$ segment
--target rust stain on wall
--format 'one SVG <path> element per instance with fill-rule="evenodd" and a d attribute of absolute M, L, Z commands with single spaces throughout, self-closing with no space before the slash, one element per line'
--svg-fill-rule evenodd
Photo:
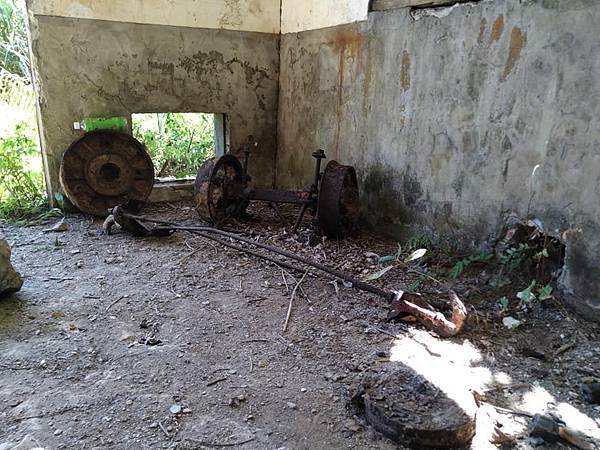
<path fill-rule="evenodd" d="M 409 54 L 407 50 L 403 51 L 402 59 L 400 75 L 400 82 L 402 89 L 406 92 L 410 87 L 411 78 L 410 77 L 410 71 L 411 63 Z"/>
<path fill-rule="evenodd" d="M 490 43 L 496 42 L 500 40 L 502 34 L 504 29 L 504 17 L 503 15 L 499 15 L 494 22 L 491 34 Z"/>
<path fill-rule="evenodd" d="M 365 38 L 362 34 L 354 32 L 342 31 L 335 34 L 331 43 L 332 44 L 339 49 L 343 49 L 347 52 L 349 57 L 355 57 L 359 56 L 361 48 Z"/>
<path fill-rule="evenodd" d="M 522 31 L 519 27 L 514 27 L 511 34 L 511 39 L 509 47 L 509 53 L 505 68 L 501 78 L 502 81 L 505 81 L 508 76 L 512 71 L 520 58 L 523 49 L 526 44 L 526 37 Z"/>
<path fill-rule="evenodd" d="M 343 94 L 346 57 L 355 61 L 360 60 L 361 50 L 364 40 L 364 36 L 355 32 L 342 31 L 335 34 L 331 43 L 337 50 L 339 55 L 338 72 L 337 100 L 336 105 L 336 124 L 335 143 L 333 159 L 339 159 L 339 151 L 341 136 L 341 127 L 343 103 Z"/>
<path fill-rule="evenodd" d="M 487 20 L 484 18 L 482 18 L 480 25 L 480 30 L 479 34 L 478 41 L 480 44 L 483 43 L 487 24 Z"/>

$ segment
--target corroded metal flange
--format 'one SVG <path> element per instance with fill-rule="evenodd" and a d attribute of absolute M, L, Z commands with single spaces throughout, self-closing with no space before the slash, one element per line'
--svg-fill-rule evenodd
<path fill-rule="evenodd" d="M 247 201 L 243 195 L 244 188 L 242 163 L 234 156 L 230 154 L 208 160 L 202 165 L 198 172 L 194 185 L 194 197 L 197 211 L 201 218 L 207 222 L 214 224 L 219 224 L 229 218 L 239 217 L 247 205 Z"/>
<path fill-rule="evenodd" d="M 60 179 L 65 195 L 82 212 L 105 217 L 111 207 L 126 203 L 144 203 L 152 191 L 154 180 L 154 170 L 152 161 L 142 144 L 129 134 L 111 130 L 96 130 L 88 133 L 73 143 L 64 153 L 60 168 Z"/>
<path fill-rule="evenodd" d="M 342 238 L 352 231 L 358 219 L 360 208 L 358 184 L 355 169 L 351 166 L 341 165 L 335 161 L 330 161 L 326 167 L 322 177 L 318 201 L 317 214 L 320 228 L 325 235 L 332 238 Z"/>

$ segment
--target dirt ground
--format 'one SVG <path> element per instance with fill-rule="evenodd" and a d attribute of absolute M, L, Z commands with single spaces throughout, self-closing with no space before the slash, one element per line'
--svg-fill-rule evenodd
<path fill-rule="evenodd" d="M 502 410 L 553 414 L 600 443 L 600 407 L 583 401 L 579 388 L 585 380 L 600 375 L 600 327 L 564 309 L 559 301 L 541 303 L 521 317 L 522 326 L 508 331 L 494 308 L 495 300 L 478 294 L 469 286 L 455 286 L 471 312 L 467 330 L 456 338 L 440 340 L 416 324 L 386 323 L 387 308 L 382 300 L 309 273 L 295 296 L 288 331 L 282 332 L 292 290 L 304 272 L 289 273 L 276 266 L 182 232 L 166 238 L 136 238 L 121 232 L 101 237 L 102 221 L 70 214 L 66 233 L 43 233 L 44 226 L 25 228 L 1 226 L 13 248 L 13 263 L 25 278 L 23 291 L 0 301 L 0 449 L 29 438 L 47 449 L 122 448 L 222 448 L 265 449 L 402 448 L 373 430 L 349 403 L 350 389 L 361 374 L 384 372 L 395 364 L 404 364 L 427 377 L 449 395 L 473 397 L 473 391 L 484 395 L 478 414 L 478 431 L 471 448 L 493 448 L 489 441 L 496 427 L 512 437 L 515 448 L 531 448 L 536 445 L 524 432 L 529 418 Z M 283 234 L 279 223 L 271 220 L 248 226 L 256 237 L 362 276 L 373 269 L 367 251 L 383 255 L 395 252 L 396 241 L 376 238 L 364 230 L 346 241 L 326 241 L 314 247 Z M 195 212 L 184 204 L 150 208 L 146 213 L 197 224 Z M 397 269 L 376 283 L 391 288 L 404 288 L 415 281 L 416 274 Z M 442 291 L 429 287 L 426 294 L 445 297 Z M 563 442 L 542 448 L 568 448 Z"/>

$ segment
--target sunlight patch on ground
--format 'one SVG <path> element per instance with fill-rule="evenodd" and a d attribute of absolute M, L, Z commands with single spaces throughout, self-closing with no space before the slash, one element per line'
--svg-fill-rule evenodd
<path fill-rule="evenodd" d="M 477 433 L 471 445 L 472 449 L 495 448 L 490 442 L 497 427 L 508 436 L 526 437 L 528 419 L 496 409 L 493 405 L 483 402 L 478 409 L 473 396 L 473 391 L 483 393 L 492 387 L 509 386 L 513 381 L 506 372 L 494 372 L 481 365 L 483 358 L 478 349 L 466 339 L 461 342 L 437 339 L 426 331 L 412 329 L 407 336 L 399 336 L 393 343 L 390 353 L 390 361 L 401 363 L 413 369 L 437 387 L 469 414 L 477 413 Z M 600 431 L 595 421 L 568 403 L 559 403 L 545 388 L 534 384 L 531 389 L 524 394 L 520 402 L 510 405 L 508 409 L 534 414 L 552 413 L 563 420 L 569 428 L 595 439 L 600 439 Z"/>
<path fill-rule="evenodd" d="M 600 429 L 596 421 L 566 402 L 557 402 L 556 398 L 544 388 L 538 385 L 534 385 L 532 389 L 524 395 L 522 402 L 517 407 L 518 409 L 533 414 L 539 413 L 540 414 L 550 413 L 556 416 L 565 422 L 566 426 L 574 430 L 585 434 L 596 439 L 600 439 Z"/>
<path fill-rule="evenodd" d="M 400 362 L 410 367 L 440 389 L 467 412 L 472 413 L 476 406 L 470 389 L 482 390 L 493 381 L 492 373 L 488 368 L 474 365 L 481 361 L 481 354 L 469 341 L 465 340 L 461 344 L 446 340 L 440 340 L 421 330 L 411 330 L 412 336 L 404 336 L 396 340 L 390 352 L 390 361 Z"/>

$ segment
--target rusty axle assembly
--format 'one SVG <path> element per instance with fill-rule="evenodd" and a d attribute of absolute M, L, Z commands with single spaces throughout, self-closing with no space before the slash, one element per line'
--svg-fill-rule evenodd
<path fill-rule="evenodd" d="M 307 189 L 300 191 L 269 189 L 262 189 L 251 186 L 251 178 L 248 174 L 248 169 L 251 147 L 258 147 L 251 137 L 242 149 L 244 160 L 243 165 L 236 156 L 229 154 L 206 161 L 199 170 L 194 185 L 194 197 L 197 211 L 202 219 L 211 224 L 220 225 L 231 219 L 243 218 L 250 201 L 260 201 L 268 203 L 281 218 L 278 205 L 283 203 L 300 205 L 300 210 L 292 230 L 293 235 L 297 231 L 307 210 L 317 217 L 321 231 L 328 237 L 337 238 L 345 237 L 354 227 L 359 215 L 359 195 L 356 173 L 353 167 L 342 165 L 333 160 L 328 163 L 323 173 L 321 173 L 322 160 L 326 158 L 324 150 L 318 150 L 312 153 L 316 161 L 313 182 Z"/>
<path fill-rule="evenodd" d="M 393 291 L 382 289 L 348 275 L 341 271 L 282 249 L 258 242 L 250 238 L 209 226 L 188 226 L 132 214 L 123 207 L 117 206 L 111 211 L 115 221 L 125 230 L 136 236 L 164 236 L 169 235 L 176 231 L 184 231 L 192 233 L 238 251 L 247 253 L 295 271 L 301 270 L 298 266 L 281 259 L 274 258 L 249 248 L 234 244 L 220 237 L 226 238 L 260 248 L 314 268 L 327 275 L 350 284 L 354 288 L 377 295 L 387 301 L 391 307 L 389 318 L 394 318 L 412 315 L 426 327 L 442 337 L 449 337 L 458 334 L 462 329 L 467 313 L 464 305 L 454 292 L 450 290 L 449 297 L 452 309 L 452 317 L 449 321 L 441 312 L 436 312 L 421 296 L 401 291 Z"/>

